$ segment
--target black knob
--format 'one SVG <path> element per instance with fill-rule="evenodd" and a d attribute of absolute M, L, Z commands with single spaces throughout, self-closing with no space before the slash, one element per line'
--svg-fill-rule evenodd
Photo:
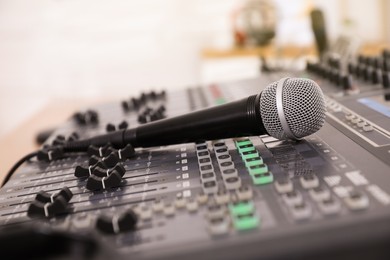
<path fill-rule="evenodd" d="M 135 98 L 131 98 L 130 102 L 132 106 L 135 110 L 137 110 L 142 106 L 141 101 Z"/>
<path fill-rule="evenodd" d="M 94 155 L 92 156 L 91 157 L 89 161 L 89 165 L 92 165 L 97 166 L 98 163 L 103 163 L 98 165 L 102 167 L 103 168 L 111 168 L 115 166 L 119 161 L 119 159 L 115 154 L 111 152 L 107 157 L 100 158 Z"/>
<path fill-rule="evenodd" d="M 121 104 L 122 109 L 126 112 L 128 112 L 130 110 L 130 106 L 128 102 L 126 101 L 122 101 Z"/>
<path fill-rule="evenodd" d="M 373 84 L 377 84 L 380 83 L 381 77 L 381 71 L 377 69 L 373 69 L 372 71 L 371 80 Z"/>
<path fill-rule="evenodd" d="M 142 94 L 141 92 L 141 95 L 139 99 L 142 103 L 145 103 L 147 101 L 148 97 L 148 95 L 147 94 L 143 92 Z"/>
<path fill-rule="evenodd" d="M 100 231 L 107 234 L 114 234 L 116 233 L 114 229 L 113 223 L 112 222 L 112 218 L 111 218 L 107 216 L 102 215 L 100 216 L 99 216 L 96 222 L 96 228 Z"/>
<path fill-rule="evenodd" d="M 89 122 L 93 124 L 97 124 L 99 121 L 98 113 L 94 110 L 88 110 L 86 114 L 86 116 L 89 120 Z"/>
<path fill-rule="evenodd" d="M 365 57 L 363 55 L 359 55 L 358 58 L 358 62 L 359 64 L 363 64 L 365 61 Z"/>
<path fill-rule="evenodd" d="M 339 71 L 335 69 L 333 69 L 331 70 L 330 81 L 336 84 L 337 86 L 338 75 L 339 77 Z"/>
<path fill-rule="evenodd" d="M 63 187 L 57 195 L 57 196 L 61 196 L 66 200 L 64 201 L 69 202 L 73 196 L 73 194 L 69 188 L 65 186 L 66 187 Z"/>
<path fill-rule="evenodd" d="M 88 179 L 86 184 L 86 188 L 91 191 L 95 191 L 113 188 L 114 187 L 118 187 L 120 184 L 122 179 L 120 175 L 116 172 L 115 171 L 110 173 L 108 177 L 99 177 L 95 175 L 91 175 Z"/>
<path fill-rule="evenodd" d="M 58 193 L 54 194 L 50 194 L 44 191 L 40 191 L 39 194 L 38 192 L 35 198 L 35 201 L 43 203 L 52 203 L 57 197 L 62 196 L 63 199 L 67 202 L 69 202 L 71 199 L 73 195 L 73 194 L 68 187 L 63 187 Z"/>
<path fill-rule="evenodd" d="M 344 75 L 342 78 L 342 85 L 344 90 L 348 90 L 352 89 L 352 76 L 350 75 Z"/>
<path fill-rule="evenodd" d="M 119 217 L 117 221 L 118 221 L 117 225 L 118 225 L 120 232 L 131 231 L 135 229 L 138 221 L 138 217 L 135 212 L 131 209 L 129 209 L 123 214 Z"/>
<path fill-rule="evenodd" d="M 123 130 L 128 128 L 129 125 L 128 124 L 126 121 L 122 121 L 118 126 L 118 128 Z"/>
<path fill-rule="evenodd" d="M 108 234 L 116 234 L 124 232 L 129 231 L 135 230 L 137 222 L 138 222 L 138 217 L 131 208 L 124 213 L 118 216 L 119 215 L 114 215 L 113 217 L 109 217 L 104 215 L 99 216 L 96 222 L 96 228 L 102 232 Z"/>
<path fill-rule="evenodd" d="M 383 58 L 386 59 L 390 59 L 390 50 L 384 49 L 382 53 Z"/>
<path fill-rule="evenodd" d="M 114 132 L 116 129 L 115 125 L 114 125 L 110 123 L 109 122 L 106 126 L 106 131 L 109 132 Z"/>
<path fill-rule="evenodd" d="M 64 145 L 66 142 L 66 140 L 64 136 L 62 135 L 57 135 L 55 139 L 53 140 L 52 145 L 56 146 L 57 145 Z"/>
<path fill-rule="evenodd" d="M 384 59 L 383 60 L 382 67 L 383 71 L 389 72 L 390 70 L 390 64 L 388 60 Z"/>
<path fill-rule="evenodd" d="M 372 65 L 374 69 L 380 69 L 381 65 L 382 62 L 380 57 L 373 57 L 372 61 Z"/>
<path fill-rule="evenodd" d="M 147 123 L 147 120 L 145 115 L 144 114 L 140 114 L 139 116 L 138 114 L 138 122 L 141 124 Z"/>
<path fill-rule="evenodd" d="M 155 91 L 151 91 L 149 94 L 150 98 L 153 100 L 155 100 L 157 97 L 157 93 Z"/>
<path fill-rule="evenodd" d="M 75 132 L 74 132 L 68 137 L 67 141 L 68 139 L 68 142 L 71 142 L 79 139 L 79 135 Z"/>
<path fill-rule="evenodd" d="M 76 166 L 74 176 L 78 178 L 81 178 L 90 176 L 92 173 L 92 166 L 88 167 Z"/>
<path fill-rule="evenodd" d="M 59 196 L 55 198 L 53 202 L 42 203 L 42 202 L 34 200 L 29 206 L 27 213 L 28 217 L 44 217 L 49 218 L 61 213 L 65 213 L 67 209 L 67 201 L 61 196 Z"/>
<path fill-rule="evenodd" d="M 113 168 L 111 169 L 104 169 L 100 167 L 95 167 L 92 171 L 91 173 L 96 176 L 99 177 L 107 177 L 113 172 L 115 172 L 122 177 L 126 171 L 124 167 L 122 165 L 118 164 Z"/>
<path fill-rule="evenodd" d="M 341 86 L 342 84 L 342 82 L 343 74 L 338 71 L 336 75 L 335 76 L 335 83 L 337 86 Z"/>
<path fill-rule="evenodd" d="M 100 157 L 104 157 L 108 156 L 111 152 L 109 148 L 110 148 L 110 145 L 108 144 L 104 145 L 106 146 L 98 147 L 92 145 L 90 146 L 89 147 L 87 152 L 89 156 L 95 155 L 96 156 Z"/>
<path fill-rule="evenodd" d="M 390 88 L 390 72 L 383 72 L 382 75 L 382 82 L 383 88 L 388 89 Z"/>
<path fill-rule="evenodd" d="M 366 66 L 363 71 L 363 79 L 366 81 L 371 81 L 372 71 L 371 67 Z"/>
<path fill-rule="evenodd" d="M 86 123 L 86 119 L 84 113 L 78 112 L 74 114 L 73 117 L 77 124 L 81 125 L 85 125 Z"/>
<path fill-rule="evenodd" d="M 355 65 L 351 62 L 349 62 L 348 65 L 348 73 L 352 75 L 355 74 Z"/>
<path fill-rule="evenodd" d="M 125 148 L 120 149 L 117 151 L 117 155 L 120 160 L 125 160 L 131 158 L 135 155 L 135 151 L 132 145 L 128 144 Z"/>

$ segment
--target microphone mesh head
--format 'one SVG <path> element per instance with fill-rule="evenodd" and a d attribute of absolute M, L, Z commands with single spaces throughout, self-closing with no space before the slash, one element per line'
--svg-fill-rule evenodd
<path fill-rule="evenodd" d="M 288 125 L 292 134 L 298 139 L 314 133 L 320 129 L 324 125 L 326 111 L 323 93 L 318 85 L 313 81 L 308 79 L 294 78 L 290 78 L 285 81 L 282 90 L 282 99 L 283 111 Z M 274 82 L 265 88 L 262 92 L 260 99 L 260 112 L 262 117 L 262 121 L 267 132 L 272 136 L 279 139 L 286 139 L 290 138 L 284 130 L 278 113 L 276 97 L 276 90 L 279 82 Z"/>

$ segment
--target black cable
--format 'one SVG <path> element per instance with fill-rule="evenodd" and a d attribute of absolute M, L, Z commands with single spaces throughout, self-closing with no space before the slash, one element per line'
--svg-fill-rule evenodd
<path fill-rule="evenodd" d="M 26 161 L 38 155 L 38 151 L 33 152 L 26 155 L 22 158 L 16 163 L 14 165 L 8 172 L 4 179 L 2 184 L 1 187 L 3 187 L 8 181 L 17 169 Z"/>

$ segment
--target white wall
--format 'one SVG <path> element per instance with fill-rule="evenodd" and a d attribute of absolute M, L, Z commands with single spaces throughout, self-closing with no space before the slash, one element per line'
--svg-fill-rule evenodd
<path fill-rule="evenodd" d="M 0 135 L 10 121 L 10 115 L 23 118 L 52 97 L 96 96 L 100 95 L 121 96 L 137 92 L 141 89 L 157 86 L 183 86 L 202 82 L 200 52 L 204 46 L 229 47 L 232 43 L 230 17 L 233 10 L 242 4 L 244 0 L 54 0 L 0 0 L 0 95 L 8 100 L 0 105 L 0 120 L 3 124 L 0 130 Z M 293 8 L 312 3 L 320 6 L 324 9 L 331 38 L 339 34 L 341 17 L 338 0 L 275 0 L 280 9 L 279 13 L 285 24 L 279 24 L 280 33 L 278 41 L 281 44 L 295 43 L 308 44 L 312 41 L 308 17 L 304 17 L 291 27 L 302 31 L 298 36 L 289 32 L 292 20 L 287 16 Z M 381 38 L 377 16 L 379 0 L 342 0 L 348 3 L 348 15 L 357 21 L 359 35 L 370 41 L 374 41 Z"/>

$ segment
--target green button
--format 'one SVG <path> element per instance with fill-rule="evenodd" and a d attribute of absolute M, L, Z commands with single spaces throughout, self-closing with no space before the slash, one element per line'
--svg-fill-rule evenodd
<path fill-rule="evenodd" d="M 252 158 L 259 157 L 259 155 L 257 151 L 258 150 L 251 150 L 253 151 L 249 151 L 240 153 L 242 157 L 244 160 Z"/>
<path fill-rule="evenodd" d="M 216 104 L 219 105 L 226 103 L 226 100 L 224 98 L 220 97 L 221 98 L 217 98 L 215 101 Z"/>
<path fill-rule="evenodd" d="M 260 223 L 260 220 L 255 216 L 251 214 L 249 215 L 235 217 L 233 221 L 233 224 L 236 230 L 242 231 L 243 230 L 248 230 L 253 229 L 258 227 Z"/>
<path fill-rule="evenodd" d="M 260 157 L 256 157 L 252 158 L 249 158 L 245 160 L 245 165 L 248 169 L 251 166 L 259 165 L 263 164 L 263 159 Z"/>
<path fill-rule="evenodd" d="M 240 153 L 241 154 L 245 152 L 251 151 L 255 150 L 255 148 L 251 143 L 250 145 L 240 146 L 239 145 L 238 150 Z"/>
<path fill-rule="evenodd" d="M 238 140 L 236 141 L 236 145 L 237 147 L 246 145 L 251 144 L 253 143 L 248 139 L 244 139 L 242 140 Z"/>
<path fill-rule="evenodd" d="M 241 203 L 237 203 L 229 205 L 229 209 L 232 216 L 239 216 L 251 214 L 254 212 L 254 206 L 253 202 L 239 202 Z"/>
<path fill-rule="evenodd" d="M 258 174 L 252 175 L 252 179 L 254 184 L 257 185 L 262 185 L 272 183 L 274 179 L 273 176 L 274 175 L 270 172 L 269 172 L 262 174 Z"/>
<path fill-rule="evenodd" d="M 248 172 L 249 170 L 250 175 L 260 174 L 264 174 L 268 172 L 268 166 L 265 164 L 256 164 L 258 165 L 253 165 L 248 167 Z"/>

